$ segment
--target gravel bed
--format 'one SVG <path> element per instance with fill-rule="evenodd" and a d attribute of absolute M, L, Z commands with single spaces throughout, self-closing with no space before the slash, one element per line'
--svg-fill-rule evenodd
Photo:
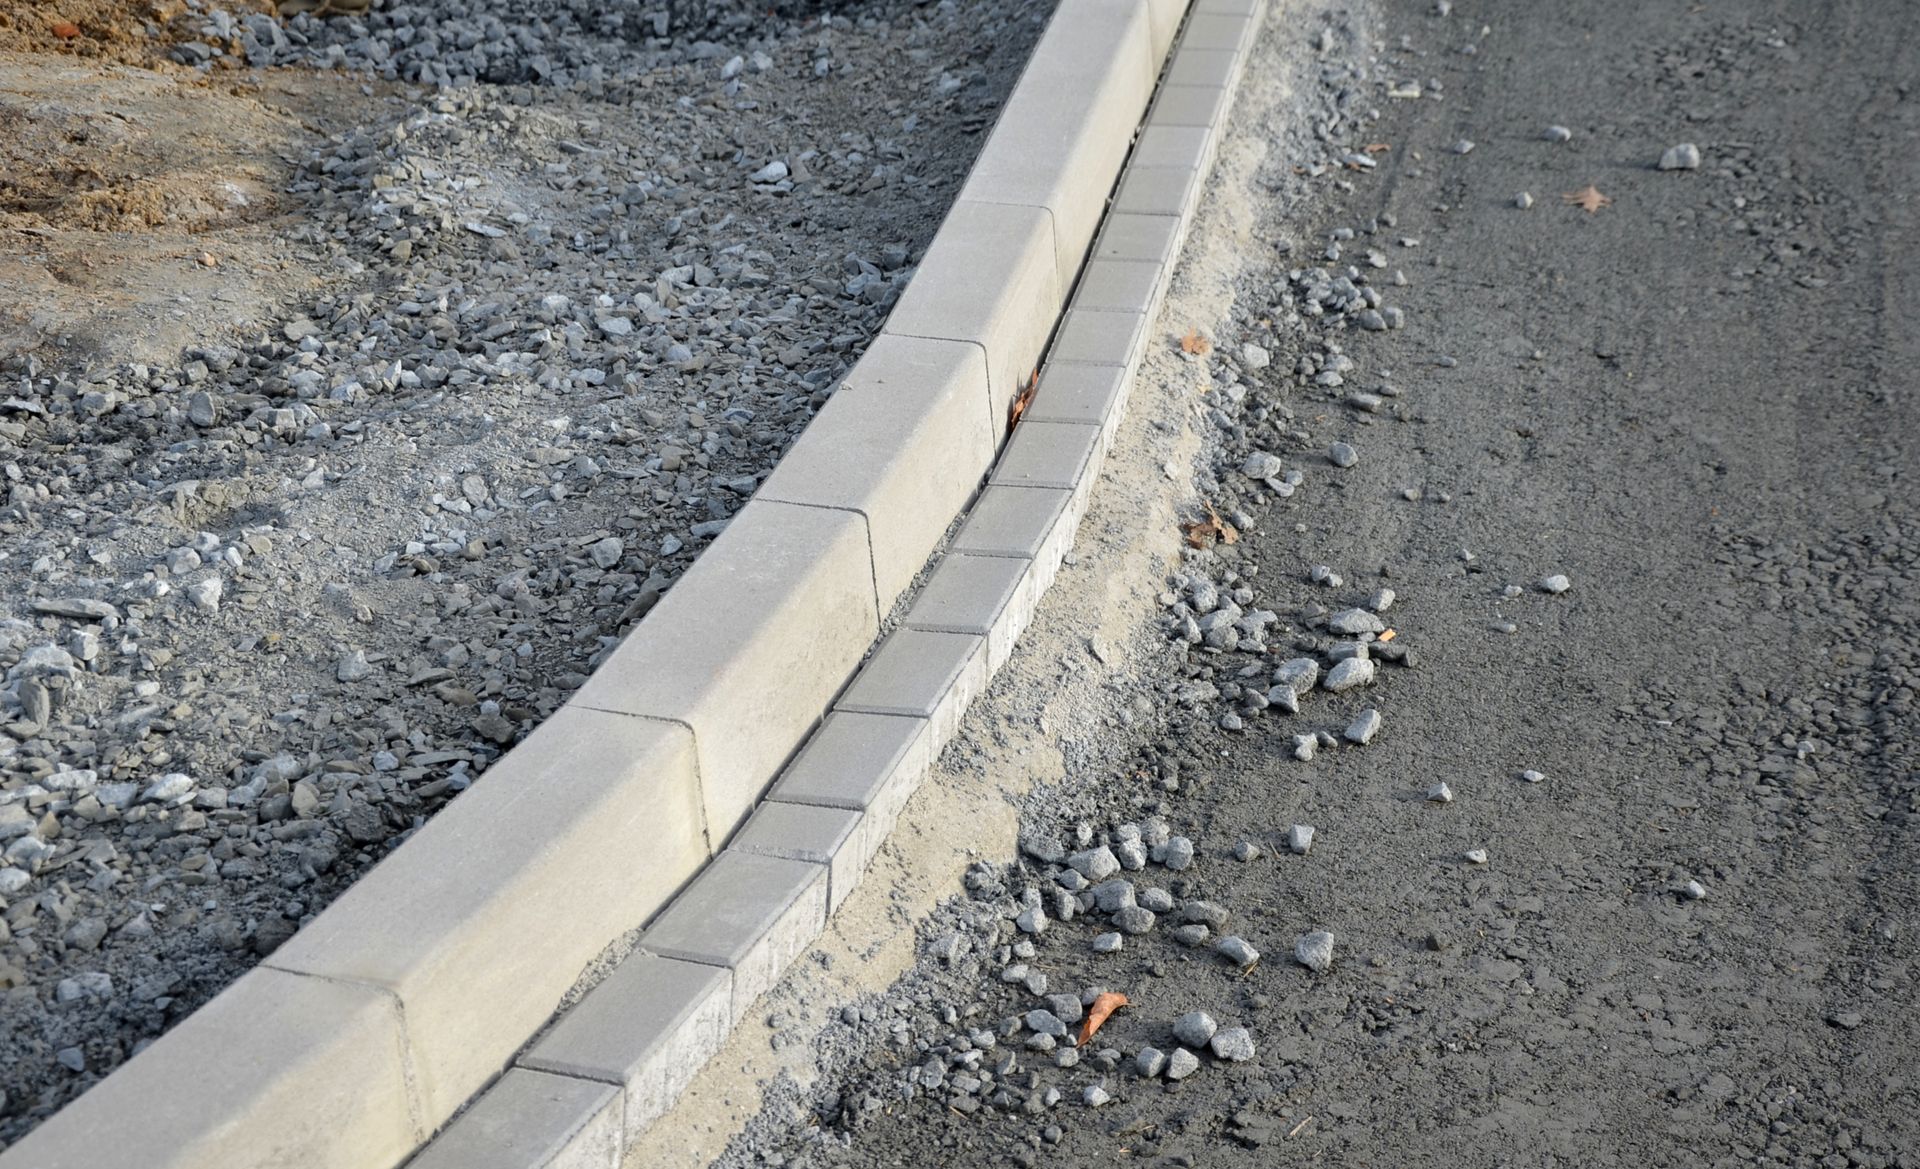
<path fill-rule="evenodd" d="M 512 7 L 513 70 L 446 53 L 448 70 L 404 67 L 425 40 L 498 42 L 507 5 L 401 5 L 356 18 L 295 18 L 287 28 L 342 63 L 406 79 L 479 83 L 403 94 L 391 120 L 340 137 L 304 162 L 290 234 L 332 278 L 263 333 L 191 349 L 172 367 L 47 368 L 32 354 L 0 360 L 0 1047 L 0 1145 L 73 1097 L 272 950 L 565 699 L 739 508 L 856 358 L 905 284 L 1048 13 L 1048 7 L 994 0 L 964 7 L 881 2 L 822 16 L 696 4 L 630 37 L 571 3 Z M 710 43 L 667 39 L 682 17 Z"/>

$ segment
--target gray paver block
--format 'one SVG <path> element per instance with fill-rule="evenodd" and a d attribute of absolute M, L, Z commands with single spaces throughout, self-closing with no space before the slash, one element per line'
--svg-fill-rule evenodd
<path fill-rule="evenodd" d="M 566 706 L 559 711 L 267 959 L 272 967 L 382 988 L 400 1002 L 426 1125 L 438 1126 L 511 1060 L 515 1052 L 544 1025 L 584 968 L 616 938 L 650 918 L 708 856 L 691 735 L 680 725 Z M 635 850 L 645 850 L 646 864 L 634 864 Z"/>
<path fill-rule="evenodd" d="M 857 887 L 869 860 L 884 840 L 885 832 L 872 832 L 863 813 L 847 809 L 772 800 L 764 801 L 728 847 L 739 851 L 823 864 L 829 869 L 828 908 L 829 914 Z"/>
<path fill-rule="evenodd" d="M 1018 589 L 1026 568 L 1018 559 L 949 553 L 932 574 L 906 616 L 907 626 L 941 632 L 986 634 Z"/>
<path fill-rule="evenodd" d="M 950 551 L 999 556 L 1016 556 L 1039 560 L 1043 547 L 1065 507 L 1070 493 L 1064 490 L 990 485 L 981 495 L 970 512 L 967 520 L 950 545 Z"/>
<path fill-rule="evenodd" d="M 1137 140 L 1129 165 L 1133 167 L 1174 167 L 1198 170 L 1206 170 L 1213 139 L 1205 127 L 1169 125 L 1144 127 Z M 1156 255 L 1123 257 L 1125 258 L 1158 259 L 1163 257 Z"/>
<path fill-rule="evenodd" d="M 1154 309 L 1166 270 L 1162 265 L 1148 261 L 1102 260 L 1089 263 L 1074 297 L 1075 309 L 1148 313 Z M 1122 364 L 1127 363 L 1125 358 L 1117 356 L 1113 359 Z"/>
<path fill-rule="evenodd" d="M 836 709 L 857 712 L 904 715 L 929 719 L 929 746 L 935 753 L 953 735 L 968 704 L 987 682 L 985 639 L 979 636 L 901 628 L 890 635 L 836 704 Z"/>
<path fill-rule="evenodd" d="M 746 504 L 712 545 L 574 696 L 573 705 L 680 721 L 694 729 L 701 789 L 711 836 L 721 840 L 741 823 L 780 767 L 870 647 L 879 625 L 865 519 L 850 512 L 755 499 Z"/>
<path fill-rule="evenodd" d="M 1100 432 L 1099 427 L 1064 423 L 1023 423 L 1015 432 L 994 472 L 992 482 L 1001 485 L 1059 488 L 1077 492 L 1096 453 Z"/>
<path fill-rule="evenodd" d="M 874 813 L 888 803 L 890 789 L 904 786 L 910 792 L 924 775 L 931 762 L 926 721 L 919 718 L 838 711 L 830 715 L 776 783 L 769 798 Z"/>
<path fill-rule="evenodd" d="M 623 1151 L 620 1089 L 608 1084 L 516 1068 L 510 1069 L 410 1163 L 406 1169 L 617 1169 Z"/>
<path fill-rule="evenodd" d="M 1234 82 L 1241 57 L 1240 53 L 1232 49 L 1202 48 L 1184 42 L 1165 75 L 1165 85 L 1229 86 Z"/>
<path fill-rule="evenodd" d="M 1009 97 L 960 194 L 960 199 L 1043 207 L 1051 211 L 1060 287 L 1064 288 L 1080 266 L 1152 89 L 1158 58 L 1152 52 L 1149 13 L 1137 0 L 1064 0 L 1056 8 L 1013 93 Z"/>
<path fill-rule="evenodd" d="M 760 488 L 756 499 L 852 509 L 868 519 L 879 608 L 884 612 L 904 592 L 944 534 L 951 517 L 964 507 L 992 463 L 1006 417 L 995 412 L 982 349 L 974 343 L 880 335 Z"/>
<path fill-rule="evenodd" d="M 1141 166 L 1129 169 L 1115 197 L 1115 211 L 1151 216 L 1184 216 L 1195 194 L 1200 172 L 1195 168 Z"/>
<path fill-rule="evenodd" d="M 1084 423 L 1104 426 L 1118 412 L 1128 371 L 1124 364 L 1096 364 L 1055 359 L 1044 368 L 1036 394 L 1022 421 Z"/>
<path fill-rule="evenodd" d="M 1018 389 L 1035 367 L 1064 294 L 1059 278 L 1050 211 L 1043 208 L 961 200 L 954 204 L 885 325 L 886 334 L 975 342 L 985 350 L 994 418 L 1005 418 Z"/>
<path fill-rule="evenodd" d="M 398 1164 L 424 1136 L 412 1119 L 399 1014 L 391 995 L 370 987 L 348 985 L 257 967 L 6 1151 L 6 1164 L 33 1169 L 254 1169 L 266 1162 L 312 1169 L 361 1169 Z"/>
<path fill-rule="evenodd" d="M 1252 18 L 1246 14 L 1215 12 L 1196 12 L 1189 20 L 1181 38 L 1180 53 L 1196 50 L 1241 50 L 1250 42 L 1254 28 Z"/>
<path fill-rule="evenodd" d="M 1124 366 L 1132 366 L 1140 355 L 1148 316 L 1144 311 L 1121 312 L 1077 307 L 1069 311 L 1057 335 L 1050 353 L 1049 363 L 1070 362 Z"/>
<path fill-rule="evenodd" d="M 1149 126 L 1215 127 L 1221 120 L 1231 94 L 1223 87 L 1169 85 L 1162 88 L 1148 119 Z"/>
<path fill-rule="evenodd" d="M 630 1144 L 656 1119 L 668 1109 L 700 1069 L 724 1045 L 733 1017 L 731 971 L 728 967 L 685 961 L 639 951 L 631 954 L 558 1021 L 520 1061 L 521 1066 L 618 1085 L 624 1090 L 626 1144 Z"/>
<path fill-rule="evenodd" d="M 816 937 L 825 924 L 828 872 L 822 865 L 730 850 L 721 852 L 643 934 L 640 944 L 646 951 L 673 958 L 729 967 L 733 971 L 732 1018 L 737 1022 L 760 996 L 773 986 L 788 964 Z"/>
<path fill-rule="evenodd" d="M 1010 655 L 1015 642 L 1031 616 L 1035 598 L 1028 562 L 1014 558 L 977 556 L 950 552 L 931 576 L 905 618 L 909 628 L 983 635 L 988 641 L 987 671 L 991 675 Z"/>
<path fill-rule="evenodd" d="M 1121 212 L 1117 209 L 1107 218 L 1095 247 L 1094 257 L 1108 259 L 1147 260 L 1163 263 L 1170 263 L 1177 247 L 1181 221 L 1177 213 L 1143 214 Z"/>

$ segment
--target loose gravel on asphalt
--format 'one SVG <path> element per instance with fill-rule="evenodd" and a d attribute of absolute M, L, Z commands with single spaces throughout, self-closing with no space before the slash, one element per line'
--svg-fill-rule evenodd
<path fill-rule="evenodd" d="M 1211 391 L 1189 418 L 1208 438 L 1199 494 L 1240 530 L 1238 543 L 1185 552 L 1141 622 L 1182 648 L 1157 718 L 1135 722 L 1130 763 L 1077 776 L 1026 801 L 1021 854 L 973 863 L 960 894 L 923 923 L 921 964 L 814 1040 L 828 1074 L 746 1128 L 724 1166 L 1413 1164 L 1918 1166 L 1920 775 L 1920 498 L 1915 491 L 1920 345 L 1898 314 L 1919 293 L 1913 100 L 1920 34 L 1894 5 L 1439 4 L 1394 0 L 1373 7 L 1275 3 L 1232 134 L 1273 134 L 1262 178 L 1258 227 L 1229 320 L 1163 319 L 1157 337 L 1204 329 Z M 1032 1025 L 1049 994 L 1089 1002 L 1109 990 L 1130 1000 L 1086 1042 Z M 1139 840 L 1149 856 L 1089 887 L 1084 865 Z"/>
<path fill-rule="evenodd" d="M 1048 6 L 1001 0 L 964 6 L 883 1 L 820 12 L 797 5 L 674 4 L 649 13 L 581 4 L 416 4 L 246 28 L 289 38 L 256 61 L 320 63 L 444 87 L 407 90 L 392 119 L 342 135 L 304 162 L 292 193 L 305 207 L 287 229 L 333 279 L 257 333 L 194 347 L 165 368 L 101 361 L 76 369 L 21 352 L 0 359 L 0 1051 L 0 1146 L 80 1092 L 273 949 L 563 701 L 744 502 L 886 318 L 1048 15 Z"/>

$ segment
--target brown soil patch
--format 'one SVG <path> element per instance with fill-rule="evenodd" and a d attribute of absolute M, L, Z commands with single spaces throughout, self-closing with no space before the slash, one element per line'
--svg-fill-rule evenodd
<path fill-rule="evenodd" d="M 0 288 L 0 356 L 31 350 L 84 362 L 110 354 L 120 360 L 171 361 L 182 345 L 237 335 L 291 296 L 309 292 L 324 273 L 318 258 L 288 244 L 287 233 L 309 209 L 286 193 L 294 168 L 324 133 L 379 114 L 383 102 L 361 96 L 357 81 L 301 70 L 274 71 L 257 80 L 209 78 L 193 70 L 134 68 L 57 56 L 0 53 Z"/>
<path fill-rule="evenodd" d="M 144 66 L 166 65 L 169 46 L 185 41 L 205 39 L 200 30 L 205 16 L 189 9 L 181 0 L 0 0 L 0 52 L 53 53 Z M 273 12 L 271 0 L 223 0 L 223 6 L 238 15 L 248 11 Z"/>

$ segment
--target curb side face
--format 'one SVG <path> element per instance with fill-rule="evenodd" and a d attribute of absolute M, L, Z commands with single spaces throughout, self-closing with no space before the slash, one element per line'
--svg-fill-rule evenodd
<path fill-rule="evenodd" d="M 643 924 L 708 857 L 690 734 L 682 726 L 569 707 L 558 712 L 268 960 L 271 967 L 383 988 L 399 999 L 428 1124 L 437 1126 L 500 1069 L 553 1012 L 579 975 L 612 939 Z"/>
<path fill-rule="evenodd" d="M 238 1169 L 284 1165 L 315 1169 L 386 1169 L 403 1161 L 426 1134 L 414 1118 L 397 1006 L 386 992 L 257 967 L 6 1152 L 7 1163 L 29 1169 Z"/>
<path fill-rule="evenodd" d="M 820 718 L 831 698 L 853 673 L 879 630 L 866 520 L 857 513 L 754 499 L 739 512 L 718 538 L 577 693 L 571 705 L 676 722 L 692 728 L 709 838 L 720 842 L 742 823 L 789 754 Z"/>

